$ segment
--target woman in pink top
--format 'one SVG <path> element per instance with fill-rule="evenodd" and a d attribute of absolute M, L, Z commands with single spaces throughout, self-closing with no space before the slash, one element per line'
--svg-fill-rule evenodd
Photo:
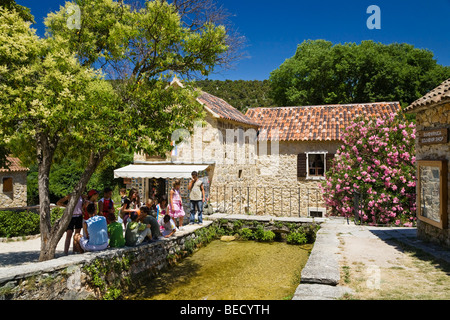
<path fill-rule="evenodd" d="M 180 193 L 180 189 L 181 183 L 178 179 L 173 182 L 173 187 L 170 192 L 170 196 L 169 203 L 170 201 L 169 210 L 169 214 L 173 219 L 175 222 L 178 217 L 179 221 L 179 226 L 180 230 L 184 230 L 182 229 L 183 223 L 183 221 L 185 214 L 182 203 L 182 199 Z"/>

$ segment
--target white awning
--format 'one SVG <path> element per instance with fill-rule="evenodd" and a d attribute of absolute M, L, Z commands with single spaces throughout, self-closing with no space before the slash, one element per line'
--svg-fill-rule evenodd
<path fill-rule="evenodd" d="M 208 164 L 192 165 L 175 165 L 152 165 L 138 164 L 134 164 L 118 169 L 114 170 L 114 178 L 162 178 L 166 179 L 171 178 L 179 178 L 177 179 L 187 178 L 185 179 L 191 178 L 191 173 L 195 171 L 199 172 L 207 169 L 209 165 Z"/>

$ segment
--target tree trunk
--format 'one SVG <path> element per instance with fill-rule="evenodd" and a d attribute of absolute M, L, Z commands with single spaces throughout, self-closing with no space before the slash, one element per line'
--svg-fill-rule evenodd
<path fill-rule="evenodd" d="M 50 219 L 50 204 L 49 199 L 48 176 L 43 175 L 42 182 L 40 171 L 41 166 L 39 164 L 39 190 L 40 202 L 41 224 L 41 244 L 40 261 L 46 261 L 54 258 L 57 245 L 64 234 L 71 220 L 73 212 L 78 201 L 89 180 L 109 150 L 105 150 L 97 153 L 92 152 L 90 155 L 89 161 L 79 181 L 72 192 L 71 197 L 61 218 L 55 222 L 53 226 L 51 226 Z M 48 172 L 51 171 L 49 167 Z"/>
<path fill-rule="evenodd" d="M 50 206 L 49 191 L 49 175 L 54 151 L 51 147 L 47 136 L 39 133 L 37 141 L 38 176 L 39 205 L 40 221 L 41 243 L 41 251 L 39 259 L 40 261 L 47 260 L 46 257 L 53 257 L 55 252 L 56 245 L 52 245 L 54 241 L 52 241 L 51 236 Z"/>

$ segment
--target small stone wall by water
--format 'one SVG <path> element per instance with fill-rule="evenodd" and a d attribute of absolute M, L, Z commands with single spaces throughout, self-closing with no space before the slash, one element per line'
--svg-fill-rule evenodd
<path fill-rule="evenodd" d="M 124 295 L 127 291 L 139 286 L 140 282 L 156 275 L 167 267 L 190 254 L 197 248 L 208 243 L 216 237 L 219 225 L 222 231 L 229 227 L 231 231 L 238 225 L 236 221 L 243 221 L 238 216 L 232 216 L 219 215 L 211 218 L 215 221 L 205 221 L 202 227 L 186 227 L 186 231 L 177 232 L 175 236 L 168 239 L 163 237 L 157 241 L 136 247 L 112 248 L 99 252 L 90 252 L 82 254 L 75 254 L 47 261 L 10 268 L 0 274 L 0 300 L 35 300 L 39 299 L 48 300 L 109 299 L 116 299 Z M 280 233 L 289 232 L 289 227 L 310 224 L 321 224 L 321 219 L 314 220 L 305 218 L 293 221 L 276 221 L 266 217 L 244 217 L 246 220 L 238 226 L 264 226 L 265 229 Z M 259 222 L 252 222 L 257 218 Z"/>

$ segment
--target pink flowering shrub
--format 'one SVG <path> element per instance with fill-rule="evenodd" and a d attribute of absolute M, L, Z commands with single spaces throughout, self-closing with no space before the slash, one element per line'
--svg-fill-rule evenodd
<path fill-rule="evenodd" d="M 321 186 L 326 204 L 332 208 L 332 215 L 339 215 L 347 217 L 354 215 L 354 207 L 353 198 L 355 191 L 360 193 L 360 208 L 359 215 L 363 222 L 370 224 L 386 224 L 411 226 L 415 223 L 416 205 L 415 198 L 416 174 L 414 150 L 416 132 L 414 123 L 407 123 L 403 117 L 392 113 L 389 117 L 378 119 L 358 119 L 346 129 L 342 136 L 343 144 L 337 152 L 331 168 L 326 175 L 326 179 Z"/>

